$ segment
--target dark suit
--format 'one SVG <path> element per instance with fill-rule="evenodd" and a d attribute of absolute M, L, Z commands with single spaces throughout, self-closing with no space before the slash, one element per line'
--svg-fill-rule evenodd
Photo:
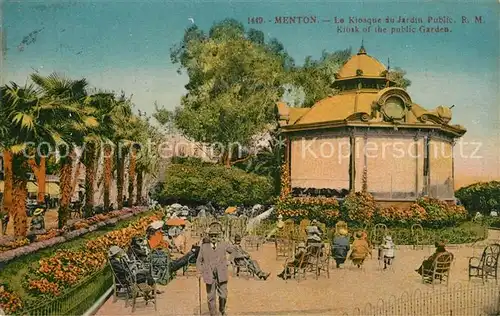
<path fill-rule="evenodd" d="M 211 243 L 206 243 L 206 242 L 201 245 L 199 254 L 196 263 L 198 272 L 201 274 L 206 285 L 208 306 L 211 315 L 216 315 L 216 296 L 219 295 L 219 309 L 222 314 L 225 314 L 225 306 L 227 298 L 228 265 L 226 253 L 232 253 L 235 247 L 225 242 L 218 242 L 214 250 Z"/>

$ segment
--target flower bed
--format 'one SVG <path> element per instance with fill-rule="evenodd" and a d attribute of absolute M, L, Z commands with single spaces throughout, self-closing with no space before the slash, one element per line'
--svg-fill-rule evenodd
<path fill-rule="evenodd" d="M 314 218 L 330 226 L 339 220 L 343 220 L 348 222 L 357 226 L 363 226 L 375 223 L 383 223 L 389 226 L 405 227 L 409 227 L 414 224 L 420 224 L 425 227 L 431 228 L 450 227 L 455 226 L 467 220 L 467 212 L 463 206 L 450 205 L 440 200 L 429 198 L 423 198 L 419 199 L 408 208 L 386 207 L 379 207 L 371 194 L 363 192 L 357 192 L 347 195 L 341 207 L 335 198 L 327 197 L 299 197 L 281 196 L 277 204 L 278 213 L 282 215 L 286 218 L 292 218 L 298 222 L 303 218 Z"/>
<path fill-rule="evenodd" d="M 30 306 L 36 305 L 41 301 L 54 298 L 64 294 L 80 282 L 94 273 L 103 269 L 107 262 L 107 250 L 111 245 L 115 245 L 125 248 L 130 242 L 132 237 L 144 234 L 147 227 L 152 221 L 162 219 L 160 214 L 153 215 L 141 218 L 122 229 L 109 232 L 104 235 L 88 241 L 82 246 L 76 249 L 57 250 L 53 255 L 41 259 L 34 266 L 30 267 L 26 276 L 24 276 L 22 286 L 27 294 L 37 299 L 28 301 Z M 0 307 L 7 312 L 11 314 L 20 312 L 24 309 L 29 309 L 29 306 L 24 306 L 16 293 L 9 292 L 8 289 L 3 289 L 0 293 Z"/>
<path fill-rule="evenodd" d="M 142 207 L 135 207 L 131 208 L 127 208 L 117 211 L 113 211 L 106 214 L 99 214 L 86 219 L 81 219 L 74 221 L 65 228 L 61 230 L 57 229 L 48 230 L 46 234 L 38 235 L 35 241 L 30 244 L 27 238 L 18 240 L 3 237 L 4 240 L 0 243 L 0 262 L 5 262 L 24 255 L 49 247 L 59 244 L 80 236 L 104 226 L 116 224 L 119 220 L 123 220 L 140 213 L 147 211 L 149 209 Z"/>

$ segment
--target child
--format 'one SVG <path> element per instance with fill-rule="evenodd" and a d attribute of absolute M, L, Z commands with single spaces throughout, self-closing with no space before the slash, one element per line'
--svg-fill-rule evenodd
<path fill-rule="evenodd" d="M 382 245 L 383 253 L 384 266 L 384 270 L 386 270 L 388 265 L 391 265 L 395 255 L 395 246 L 392 240 L 392 236 L 385 236 L 384 239 L 384 244 Z"/>

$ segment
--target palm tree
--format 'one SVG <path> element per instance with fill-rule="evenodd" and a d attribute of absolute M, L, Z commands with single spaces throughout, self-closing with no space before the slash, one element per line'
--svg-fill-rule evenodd
<path fill-rule="evenodd" d="M 142 133 L 139 134 L 142 144 L 147 144 L 147 146 L 142 146 L 140 153 L 137 159 L 137 163 L 135 169 L 137 175 L 135 183 L 129 183 L 129 193 L 130 191 L 130 187 L 135 185 L 136 189 L 137 204 L 143 204 L 144 202 L 143 190 L 144 186 L 144 177 L 148 174 L 156 178 L 159 167 L 159 159 L 158 146 L 163 138 L 160 136 L 162 136 L 154 127 L 149 124 L 149 120 L 147 119 L 141 119 L 142 125 Z"/>
<path fill-rule="evenodd" d="M 0 93 L 4 117 L 7 118 L 7 125 L 2 129 L 5 136 L 3 145 L 4 153 L 5 177 L 5 188 L 4 209 L 8 210 L 13 217 L 15 236 L 25 236 L 27 228 L 27 220 L 25 208 L 27 193 L 26 185 L 28 180 L 29 161 L 44 155 L 36 150 L 42 142 L 48 142 L 53 148 L 63 143 L 64 139 L 57 129 L 60 124 L 64 124 L 65 120 L 74 113 L 74 109 L 65 105 L 60 99 L 46 98 L 39 93 L 32 84 L 21 87 L 14 83 L 1 87 Z"/>
<path fill-rule="evenodd" d="M 86 91 L 87 83 L 86 79 L 73 80 L 54 73 L 46 77 L 36 74 L 32 74 L 31 78 L 39 88 L 45 99 L 52 100 L 58 100 L 65 108 L 73 110 L 64 122 L 58 126 L 61 135 L 64 135 L 65 142 L 64 146 L 59 146 L 58 150 L 61 157 L 60 184 L 62 192 L 58 216 L 59 228 L 63 227 L 69 218 L 70 212 L 69 206 L 72 193 L 73 193 L 77 184 L 79 165 L 77 165 L 77 172 L 75 172 L 75 179 L 73 179 L 73 164 L 78 161 L 76 148 L 83 145 L 85 137 L 90 128 L 95 128 L 98 124 L 96 120 L 92 115 L 94 111 L 86 102 L 87 95 Z"/>

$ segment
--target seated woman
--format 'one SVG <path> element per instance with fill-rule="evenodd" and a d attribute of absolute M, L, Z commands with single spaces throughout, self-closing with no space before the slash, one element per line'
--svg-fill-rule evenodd
<path fill-rule="evenodd" d="M 351 248 L 352 250 L 350 257 L 350 259 L 353 263 L 355 265 L 359 268 L 360 268 L 364 261 L 368 256 L 371 256 L 371 253 L 369 245 L 366 239 L 363 238 L 363 236 L 362 232 L 357 232 L 355 235 L 355 239 L 353 243 Z"/>
<path fill-rule="evenodd" d="M 148 242 L 150 249 L 160 249 L 158 248 L 168 249 L 169 245 L 167 241 L 165 240 L 162 228 L 163 228 L 164 222 L 162 221 L 153 221 L 149 226 L 146 231 Z"/>
<path fill-rule="evenodd" d="M 284 270 L 277 276 L 283 279 L 287 278 L 288 280 L 291 276 L 291 273 L 293 268 L 298 268 L 301 263 L 302 260 L 304 255 L 307 256 L 305 243 L 301 242 L 298 246 L 295 256 L 293 261 L 288 262 L 284 268 Z"/>
<path fill-rule="evenodd" d="M 336 263 L 336 267 L 339 269 L 341 264 L 344 264 L 347 257 L 347 255 L 350 249 L 350 245 L 349 240 L 347 236 L 348 232 L 345 228 L 341 228 L 340 230 L 339 228 L 339 236 L 336 236 L 333 241 L 332 247 L 332 251 L 333 257 Z"/>
<path fill-rule="evenodd" d="M 419 274 L 421 275 L 430 277 L 431 275 L 429 274 L 432 269 L 432 266 L 434 262 L 438 255 L 447 251 L 445 248 L 445 244 L 442 242 L 436 242 L 435 245 L 436 249 L 434 253 L 428 258 L 422 262 L 421 266 L 416 270 L 415 271 Z"/>

